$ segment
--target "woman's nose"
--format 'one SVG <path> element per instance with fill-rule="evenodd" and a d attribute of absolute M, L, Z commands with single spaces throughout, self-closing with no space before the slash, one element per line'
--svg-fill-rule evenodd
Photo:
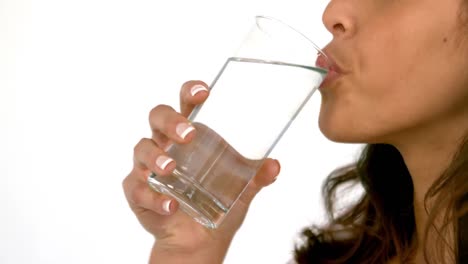
<path fill-rule="evenodd" d="M 327 6 L 323 14 L 322 19 L 324 24 L 328 31 L 332 34 L 334 38 L 348 38 L 355 34 L 356 30 L 356 22 L 354 18 L 353 11 L 353 6 L 350 0 L 331 0 Z"/>

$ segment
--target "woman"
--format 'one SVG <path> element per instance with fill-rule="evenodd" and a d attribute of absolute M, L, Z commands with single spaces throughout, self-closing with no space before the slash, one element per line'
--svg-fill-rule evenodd
<path fill-rule="evenodd" d="M 338 170 L 329 177 L 323 187 L 330 218 L 329 226 L 308 228 L 303 233 L 304 243 L 296 246 L 295 259 L 297 263 L 466 263 L 468 221 L 466 217 L 468 194 L 468 30 L 468 0 L 332 0 L 325 11 L 322 21 L 334 37 L 323 51 L 335 62 L 320 90 L 322 101 L 319 122 L 322 133 L 331 140 L 339 142 L 367 143 L 358 163 Z M 150 112 L 150 122 L 153 134 L 151 139 L 142 139 L 135 147 L 134 168 L 123 184 L 130 205 L 143 226 L 158 239 L 152 250 L 152 263 L 221 263 L 232 239 L 244 218 L 249 204 L 260 189 L 273 182 L 280 169 L 278 161 L 268 159 L 222 226 L 216 230 L 207 230 L 177 210 L 177 203 L 149 189 L 146 182 L 150 170 L 167 176 L 176 164 L 165 156 L 164 149 L 170 141 L 183 144 L 190 141 L 196 131 L 180 137 L 185 130 L 190 131 L 186 118 L 195 105 L 202 103 L 208 96 L 205 83 L 197 81 L 185 83 L 181 90 L 181 114 L 167 106 L 159 105 Z M 337 187 L 349 183 L 361 183 L 365 191 L 362 199 L 345 211 L 335 212 L 334 205 Z M 157 165 L 167 164 L 163 169 Z"/>

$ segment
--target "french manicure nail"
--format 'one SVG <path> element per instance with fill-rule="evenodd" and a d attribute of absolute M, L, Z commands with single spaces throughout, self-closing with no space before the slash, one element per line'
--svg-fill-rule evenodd
<path fill-rule="evenodd" d="M 174 160 L 172 158 L 162 155 L 156 159 L 156 164 L 161 170 L 165 170 L 165 169 L 169 163 L 170 163 Z"/>
<path fill-rule="evenodd" d="M 183 139 L 185 139 L 185 138 L 189 133 L 195 129 L 194 127 L 187 123 L 181 123 L 176 126 L 176 132 L 179 137 Z"/>
<path fill-rule="evenodd" d="M 172 202 L 172 200 L 167 200 L 165 201 L 164 201 L 162 205 L 163 209 L 166 213 L 170 213 L 170 206 Z"/>
<path fill-rule="evenodd" d="M 198 93 L 202 91 L 208 91 L 208 90 L 205 86 L 201 85 L 194 85 L 191 89 L 190 91 L 192 96 L 194 96 Z"/>

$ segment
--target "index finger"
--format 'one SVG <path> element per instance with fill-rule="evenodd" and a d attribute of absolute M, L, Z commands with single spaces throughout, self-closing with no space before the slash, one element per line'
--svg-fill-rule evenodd
<path fill-rule="evenodd" d="M 187 117 L 197 105 L 202 104 L 207 98 L 209 94 L 208 84 L 198 80 L 193 80 L 184 83 L 180 91 L 180 112 L 183 116 Z"/>

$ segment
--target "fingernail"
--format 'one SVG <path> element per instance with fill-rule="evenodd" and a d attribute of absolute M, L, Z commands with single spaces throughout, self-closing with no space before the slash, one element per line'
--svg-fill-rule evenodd
<path fill-rule="evenodd" d="M 192 87 L 190 91 L 192 96 L 194 96 L 198 93 L 202 91 L 208 91 L 208 90 L 205 86 L 201 85 L 196 85 Z"/>
<path fill-rule="evenodd" d="M 195 129 L 194 127 L 187 123 L 181 123 L 176 126 L 176 132 L 179 137 L 183 139 L 185 139 L 185 138 L 189 133 Z"/>
<path fill-rule="evenodd" d="M 165 201 L 164 201 L 162 205 L 163 209 L 166 213 L 170 213 L 170 206 L 172 202 L 172 200 L 167 200 Z"/>
<path fill-rule="evenodd" d="M 172 158 L 162 155 L 156 159 L 156 164 L 161 170 L 165 170 L 165 169 L 170 162 L 174 161 Z"/>

